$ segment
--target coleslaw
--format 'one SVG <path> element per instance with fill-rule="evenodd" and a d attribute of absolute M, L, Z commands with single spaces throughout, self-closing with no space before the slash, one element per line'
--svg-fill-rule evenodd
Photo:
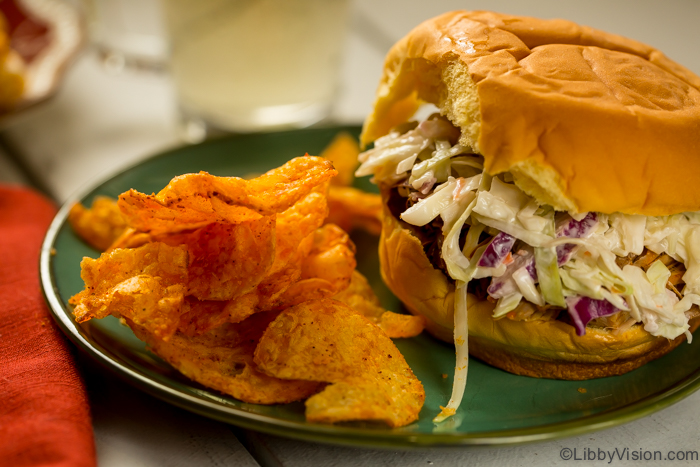
<path fill-rule="evenodd" d="M 483 158 L 471 148 L 457 144 L 456 129 L 445 117 L 433 116 L 420 124 L 392 132 L 376 141 L 374 148 L 361 154 L 357 176 L 372 175 L 375 183 L 398 190 L 406 200 L 406 209 L 401 212 L 400 219 L 413 226 L 441 225 L 441 257 L 448 275 L 456 284 L 454 337 L 457 357 L 453 393 L 449 403 L 435 420 L 440 421 L 453 414 L 459 405 L 466 382 L 467 329 L 467 284 L 476 279 L 491 278 L 487 298 L 496 302 L 493 319 L 501 319 L 516 311 L 523 300 L 545 309 L 558 309 L 581 337 L 590 323 L 615 316 L 620 332 L 638 323 L 652 335 L 673 339 L 683 334 L 691 341 L 688 321 L 691 307 L 700 303 L 700 213 L 685 213 L 660 217 L 621 214 L 556 212 L 552 207 L 540 204 L 517 186 L 509 172 L 493 176 L 483 171 Z M 683 283 L 681 291 L 674 286 Z"/>

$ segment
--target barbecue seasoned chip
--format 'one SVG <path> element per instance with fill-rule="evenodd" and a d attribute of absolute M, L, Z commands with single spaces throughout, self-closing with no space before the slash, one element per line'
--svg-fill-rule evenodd
<path fill-rule="evenodd" d="M 349 232 L 355 229 L 362 229 L 374 235 L 380 235 L 382 226 L 382 201 L 380 195 L 366 192 L 352 187 L 331 186 L 328 194 L 329 214 L 326 222 L 337 224 L 344 230 Z"/>
<path fill-rule="evenodd" d="M 377 323 L 382 330 L 391 338 L 406 338 L 418 336 L 424 330 L 426 323 L 426 319 L 421 316 L 402 314 L 387 311 L 381 315 Z"/>
<path fill-rule="evenodd" d="M 230 322 L 239 322 L 255 312 L 279 309 L 282 303 L 281 296 L 294 284 L 301 279 L 301 266 L 303 261 L 309 253 L 313 244 L 313 233 L 300 244 L 294 257 L 285 268 L 269 276 L 252 292 L 235 301 L 228 304 L 226 311 L 228 313 Z"/>
<path fill-rule="evenodd" d="M 275 274 L 290 267 L 300 270 L 301 260 L 308 255 L 308 247 L 300 251 L 299 246 L 317 229 L 322 226 L 328 214 L 328 206 L 326 197 L 327 185 L 325 183 L 286 210 L 279 214 L 276 221 L 276 254 L 275 261 L 270 270 L 270 275 Z"/>
<path fill-rule="evenodd" d="M 129 226 L 141 231 L 156 234 L 195 229 L 214 222 L 237 224 L 284 211 L 336 174 L 331 162 L 318 157 L 305 156 L 293 159 L 282 166 L 254 179 L 247 180 L 236 177 L 217 177 L 204 172 L 179 176 L 172 179 L 168 186 L 157 194 L 147 195 L 132 189 L 120 195 L 119 206 Z"/>
<path fill-rule="evenodd" d="M 302 264 L 314 248 L 315 230 L 322 225 L 327 213 L 327 205 L 324 193 L 328 187 L 322 185 L 288 209 L 278 215 L 276 219 L 276 236 L 274 248 L 274 260 L 265 277 L 261 279 L 254 289 L 218 307 L 207 306 L 207 313 L 186 313 L 179 329 L 189 335 L 195 335 L 207 331 L 224 322 L 236 323 L 242 321 L 255 312 L 275 309 L 279 307 L 281 295 L 302 277 Z"/>
<path fill-rule="evenodd" d="M 160 339 L 167 339 L 175 332 L 180 318 L 187 280 L 187 252 L 184 246 L 172 247 L 156 241 L 134 249 L 117 249 L 101 255 L 99 259 L 84 258 L 81 264 L 81 276 L 87 288 L 69 300 L 75 307 L 73 313 L 77 322 L 83 322 L 93 318 L 103 318 L 109 315 L 125 317 L 146 328 Z"/>
<path fill-rule="evenodd" d="M 155 239 L 170 245 L 185 245 L 189 253 L 187 295 L 191 295 L 200 300 L 231 300 L 249 292 L 257 286 L 267 274 L 275 260 L 275 216 L 264 216 L 257 220 L 236 224 L 213 223 L 191 232 L 156 236 Z"/>
<path fill-rule="evenodd" d="M 153 237 L 147 233 L 139 232 L 131 227 L 127 227 L 121 234 L 109 247 L 106 251 L 110 251 L 119 248 L 136 248 L 145 244 L 153 241 Z"/>
<path fill-rule="evenodd" d="M 169 363 L 183 374 L 194 381 L 248 403 L 265 404 L 282 404 L 304 399 L 315 393 L 322 387 L 321 383 L 305 381 L 283 380 L 272 377 L 260 372 L 253 361 L 253 353 L 259 339 L 266 327 L 275 317 L 277 313 L 259 313 L 238 324 L 225 324 L 201 336 L 189 337 L 177 332 L 167 342 L 158 338 L 142 327 L 126 321 L 138 338 L 146 342 L 151 350 Z"/>
<path fill-rule="evenodd" d="M 321 154 L 321 157 L 331 160 L 339 173 L 329 181 L 331 185 L 328 194 L 329 214 L 326 222 L 338 225 L 348 233 L 357 227 L 377 236 L 381 231 L 382 200 L 379 195 L 366 192 L 352 187 L 355 176 L 355 171 L 359 165 L 358 158 L 360 150 L 357 140 L 347 133 L 339 133 Z"/>
<path fill-rule="evenodd" d="M 306 302 L 284 310 L 267 328 L 255 350 L 255 362 L 263 372 L 278 378 L 325 382 L 332 384 L 306 401 L 306 416 L 308 421 L 330 423 L 354 420 L 373 420 L 382 421 L 393 427 L 406 425 L 417 419 L 425 398 L 425 393 L 421 383 L 415 376 L 394 344 L 376 325 L 344 304 L 331 299 Z"/>
<path fill-rule="evenodd" d="M 359 164 L 358 157 L 360 150 L 359 144 L 356 138 L 345 132 L 340 132 L 323 151 L 319 156 L 331 161 L 339 174 L 331 180 L 331 185 L 342 186 L 351 186 L 355 177 L 354 173 Z"/>
<path fill-rule="evenodd" d="M 178 328 L 178 332 L 186 336 L 197 336 L 205 333 L 228 322 L 228 314 L 223 310 L 229 302 L 225 301 L 205 300 L 199 300 L 190 296 L 186 296 L 183 305 L 183 311 L 180 317 Z"/>
<path fill-rule="evenodd" d="M 356 265 L 354 245 L 347 234 L 335 225 L 327 224 L 315 231 L 300 244 L 294 263 L 263 281 L 253 292 L 228 303 L 224 311 L 228 314 L 230 322 L 238 322 L 257 312 L 283 309 L 310 300 L 332 297 L 348 287 Z"/>
<path fill-rule="evenodd" d="M 346 304 L 356 311 L 362 314 L 376 324 L 391 338 L 401 338 L 414 337 L 422 332 L 426 323 L 426 318 L 419 316 L 400 314 L 385 310 L 365 277 L 355 269 L 352 274 L 350 286 L 332 298 Z"/>
<path fill-rule="evenodd" d="M 230 322 L 235 323 L 239 322 L 256 312 L 278 309 L 282 302 L 281 297 L 294 283 L 298 282 L 301 276 L 301 266 L 303 261 L 309 253 L 313 245 L 314 234 L 312 233 L 300 243 L 294 256 L 287 264 L 285 268 L 267 277 L 251 292 L 233 301 L 228 302 L 225 312 Z"/>
<path fill-rule="evenodd" d="M 349 286 L 352 274 L 356 267 L 355 248 L 347 233 L 334 224 L 326 224 L 314 232 L 312 249 L 308 255 L 303 261 L 301 271 L 301 280 L 292 284 L 279 298 L 273 305 L 277 309 L 282 309 L 308 300 L 332 297 Z"/>
<path fill-rule="evenodd" d="M 115 199 L 104 196 L 99 196 L 94 199 L 90 208 L 88 209 L 80 203 L 76 203 L 72 205 L 68 215 L 68 220 L 72 228 L 80 238 L 99 251 L 106 251 L 118 237 L 123 233 L 127 226 Z"/>

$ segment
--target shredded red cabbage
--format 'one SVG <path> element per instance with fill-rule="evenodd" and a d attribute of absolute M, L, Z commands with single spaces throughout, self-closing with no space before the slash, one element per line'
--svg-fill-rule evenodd
<path fill-rule="evenodd" d="M 594 212 L 590 212 L 580 221 L 570 218 L 557 230 L 556 237 L 582 238 L 588 236 L 593 230 L 597 224 L 597 214 Z M 569 260 L 577 246 L 574 244 L 564 244 L 556 247 L 557 261 L 559 266 L 563 265 Z"/>
<path fill-rule="evenodd" d="M 518 291 L 518 287 L 512 277 L 515 272 L 522 267 L 526 268 L 531 277 L 536 278 L 536 274 L 533 251 L 531 247 L 527 246 L 513 255 L 514 262 L 508 265 L 504 274 L 498 277 L 493 277 L 487 291 L 490 296 L 497 299 Z"/>
<path fill-rule="evenodd" d="M 527 246 L 523 251 L 524 255 L 514 256 L 515 261 L 508 266 L 505 273 L 501 276 L 492 278 L 491 283 L 487 290 L 488 294 L 493 298 L 497 299 L 508 295 L 518 290 L 517 286 L 512 278 L 513 273 L 524 266 L 533 280 L 538 281 L 534 257 L 531 247 Z M 597 223 L 597 214 L 593 212 L 589 212 L 580 222 L 568 216 L 566 218 L 557 229 L 557 237 L 581 238 L 589 235 L 593 230 Z M 575 244 L 564 244 L 556 247 L 558 265 L 561 266 L 568 261 L 577 247 Z M 481 259 L 478 264 L 481 266 Z"/>
<path fill-rule="evenodd" d="M 478 267 L 491 267 L 491 268 L 499 266 L 510 251 L 511 251 L 516 239 L 512 236 L 504 232 L 500 232 L 495 236 L 494 236 L 491 242 L 484 251 L 478 263 Z"/>
<path fill-rule="evenodd" d="M 577 297 L 568 297 L 565 299 L 567 304 L 568 312 L 572 319 L 578 336 L 583 336 L 586 331 L 586 325 L 593 319 L 611 315 L 619 311 L 616 307 L 606 300 L 600 300 L 578 295 Z"/>

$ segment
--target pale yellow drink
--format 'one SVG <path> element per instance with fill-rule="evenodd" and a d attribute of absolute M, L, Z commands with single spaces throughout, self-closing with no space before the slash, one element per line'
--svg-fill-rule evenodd
<path fill-rule="evenodd" d="M 347 0 L 164 0 L 166 18 L 171 40 L 171 68 L 181 108 L 188 114 L 200 117 L 209 124 L 222 129 L 243 131 L 283 126 L 301 126 L 314 123 L 327 115 L 336 93 L 339 56 L 344 39 L 347 15 Z"/>

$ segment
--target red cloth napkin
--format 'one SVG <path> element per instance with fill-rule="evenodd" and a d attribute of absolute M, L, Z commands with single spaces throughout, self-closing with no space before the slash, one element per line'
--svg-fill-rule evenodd
<path fill-rule="evenodd" d="M 38 262 L 41 243 L 56 210 L 49 201 L 26 189 L 0 187 L 0 465 L 14 466 L 92 466 L 96 465 L 94 442 L 86 391 L 66 341 L 50 315 L 40 289 Z"/>

